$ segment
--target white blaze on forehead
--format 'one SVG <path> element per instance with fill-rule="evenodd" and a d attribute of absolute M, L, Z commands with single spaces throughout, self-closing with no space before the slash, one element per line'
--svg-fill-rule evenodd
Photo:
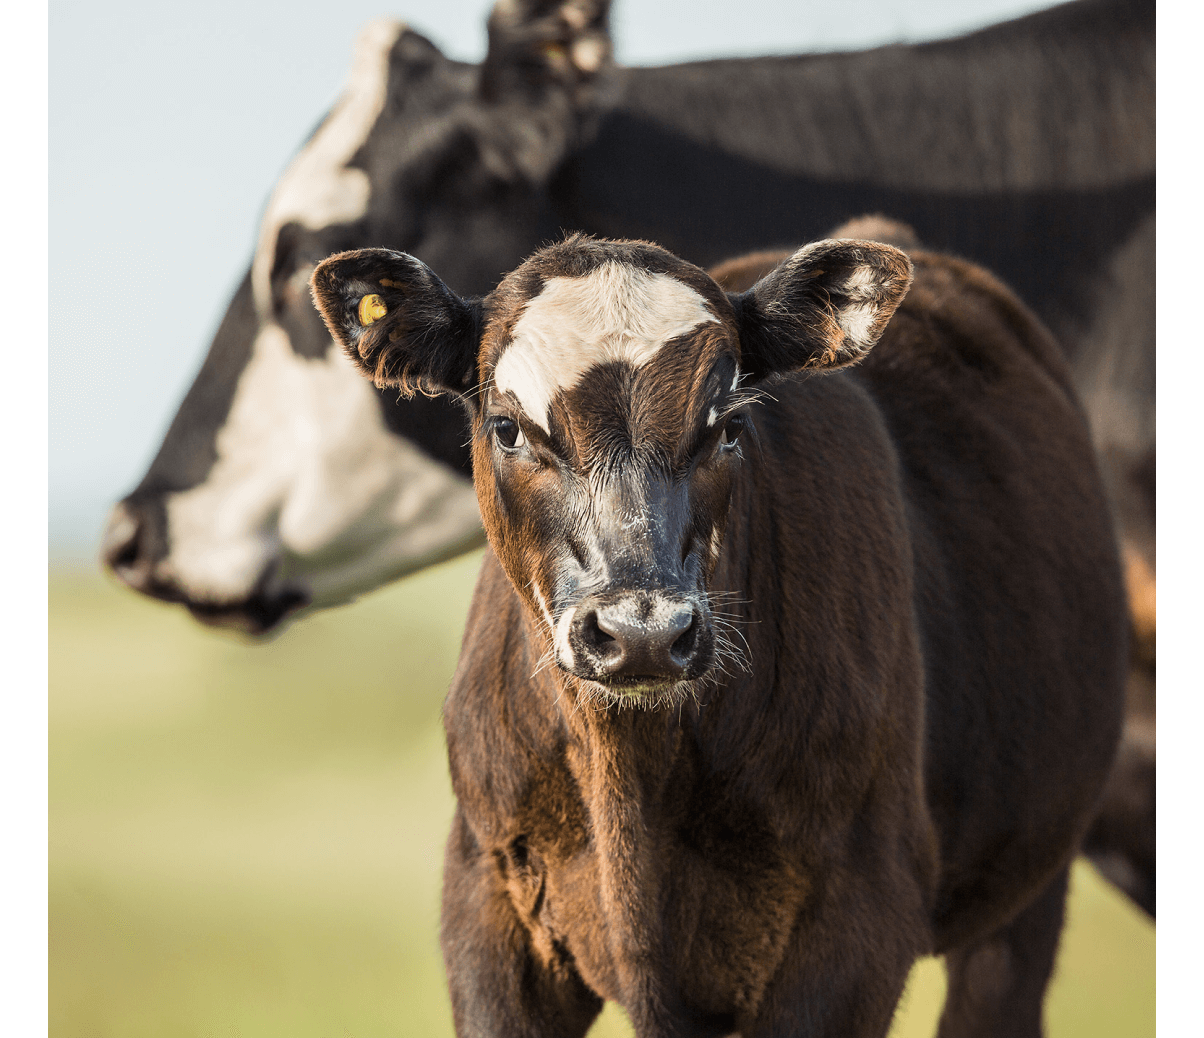
<path fill-rule="evenodd" d="M 529 417 L 548 432 L 548 408 L 556 392 L 572 388 L 590 368 L 606 362 L 625 361 L 638 368 L 649 362 L 665 343 L 705 323 L 718 321 L 697 291 L 666 273 L 651 273 L 613 260 L 582 277 L 554 277 L 547 280 L 541 293 L 528 302 L 494 371 L 494 384 L 500 392 L 512 391 Z"/>
<path fill-rule="evenodd" d="M 347 168 L 348 162 L 364 144 L 386 101 L 390 51 L 405 27 L 400 21 L 382 18 L 370 22 L 358 36 L 349 85 L 319 129 L 290 164 L 275 189 L 267 207 L 252 268 L 252 283 L 256 305 L 265 314 L 270 304 L 270 278 L 278 233 L 286 223 L 297 222 L 311 231 L 357 219 L 366 213 L 370 194 L 369 176 L 362 170 Z"/>

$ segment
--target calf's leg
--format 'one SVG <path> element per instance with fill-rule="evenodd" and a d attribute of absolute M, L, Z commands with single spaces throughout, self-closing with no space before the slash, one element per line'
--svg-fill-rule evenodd
<path fill-rule="evenodd" d="M 1043 1033 L 1042 1011 L 1045 993 L 1053 969 L 1063 924 L 1070 866 L 1060 871 L 1029 906 L 1006 924 L 975 945 L 947 953 L 948 991 L 937 1038 L 1039 1038 Z"/>
<path fill-rule="evenodd" d="M 461 813 L 457 810 L 445 856 L 441 930 L 441 941 L 450 991 L 456 1033 L 464 1038 L 492 1035 L 520 1038 L 578 1038 L 585 1035 L 601 1008 L 602 1000 L 582 982 L 568 955 L 550 962 L 534 953 L 528 936 L 491 858 L 476 843 Z"/>

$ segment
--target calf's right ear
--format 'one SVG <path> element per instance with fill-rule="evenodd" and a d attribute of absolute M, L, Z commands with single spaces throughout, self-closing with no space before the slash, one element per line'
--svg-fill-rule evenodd
<path fill-rule="evenodd" d="M 742 294 L 730 296 L 741 340 L 741 369 L 754 380 L 803 370 L 830 371 L 858 362 L 875 344 L 910 286 L 913 266 L 905 253 L 889 245 L 865 240 L 825 240 L 800 248 Z"/>
<path fill-rule="evenodd" d="M 418 390 L 433 396 L 442 393 L 467 394 L 477 383 L 477 356 L 482 324 L 481 301 L 460 299 L 425 264 L 406 253 L 379 248 L 348 251 L 329 257 L 318 265 L 310 278 L 314 301 L 332 336 L 358 368 L 380 388 L 393 387 L 410 397 Z"/>

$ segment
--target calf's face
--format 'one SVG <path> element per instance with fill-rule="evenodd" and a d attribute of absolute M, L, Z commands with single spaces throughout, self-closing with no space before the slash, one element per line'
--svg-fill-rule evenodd
<path fill-rule="evenodd" d="M 474 463 L 480 465 L 478 496 L 487 530 L 507 572 L 546 626 L 558 666 L 613 696 L 652 698 L 705 676 L 715 661 L 715 637 L 706 589 L 723 537 L 733 475 L 741 457 L 741 430 L 752 395 L 740 387 L 739 350 L 731 306 L 710 280 L 674 258 L 640 249 L 615 257 L 601 249 L 585 252 L 571 274 L 537 264 L 501 288 L 488 318 L 481 355 L 481 397 L 474 441 Z"/>
<path fill-rule="evenodd" d="M 604 242 L 575 237 L 534 254 L 483 301 L 460 300 L 422 263 L 402 253 L 374 249 L 342 254 L 320 264 L 313 277 L 315 298 L 334 336 L 377 385 L 458 393 L 472 410 L 474 481 L 489 541 L 517 591 L 546 633 L 546 652 L 583 695 L 655 706 L 679 698 L 714 671 L 723 655 L 709 596 L 739 471 L 756 449 L 756 385 L 767 377 L 804 369 L 831 370 L 855 361 L 875 342 L 910 282 L 910 264 L 899 250 L 866 242 L 825 242 L 803 248 L 745 294 L 727 297 L 704 272 L 647 243 Z"/>

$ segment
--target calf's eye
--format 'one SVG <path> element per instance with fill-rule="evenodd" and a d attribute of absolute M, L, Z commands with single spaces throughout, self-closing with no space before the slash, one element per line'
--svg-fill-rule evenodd
<path fill-rule="evenodd" d="M 526 441 L 517 423 L 508 418 L 498 417 L 493 422 L 494 436 L 501 447 L 506 450 L 515 450 L 525 445 Z"/>
<path fill-rule="evenodd" d="M 727 420 L 721 433 L 720 444 L 721 448 L 729 448 L 734 446 L 745 427 L 747 421 L 743 415 L 732 415 Z"/>

